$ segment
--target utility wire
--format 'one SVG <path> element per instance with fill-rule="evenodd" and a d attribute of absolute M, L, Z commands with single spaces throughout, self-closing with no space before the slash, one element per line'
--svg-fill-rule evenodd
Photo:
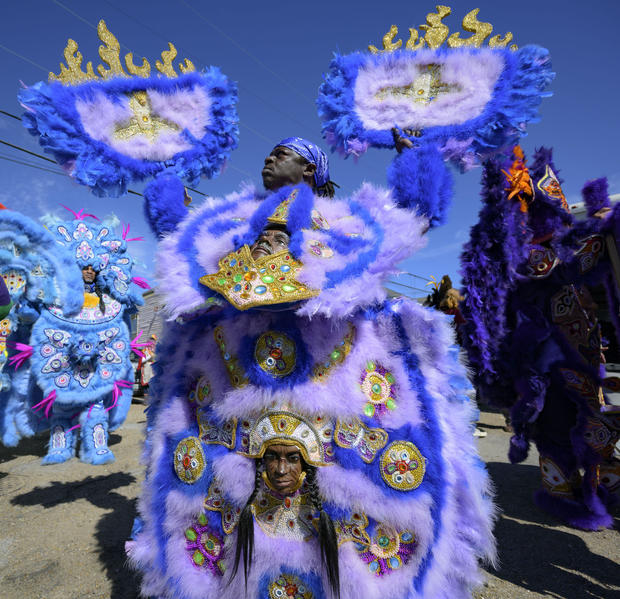
<path fill-rule="evenodd" d="M 29 154 L 46 161 L 50 162 L 54 164 L 58 164 L 56 161 L 45 156 L 8 142 L 4 140 L 0 139 L 0 143 L 8 146 L 12 148 Z M 186 186 L 187 189 L 200 195 L 204 197 L 208 197 L 208 195 L 198 190 L 188 186 Z M 21 120 L 20 118 L 6 111 L 0 110 L 0 114 L 19 120 Z M 137 195 L 142 196 L 143 194 L 136 192 L 132 190 L 127 190 L 127 192 Z M 244 171 L 239 170 L 241 169 L 235 169 L 240 172 L 247 175 Z M 231 164 L 230 167 L 234 168 Z"/>
<path fill-rule="evenodd" d="M 386 284 L 392 284 L 401 286 L 406 288 L 423 292 L 427 294 L 428 294 L 428 290 L 426 290 L 415 287 L 400 283 L 395 281 L 390 280 L 386 282 L 388 283 Z"/>
<path fill-rule="evenodd" d="M 18 160 L 4 154 L 0 154 L 0 160 L 3 160 L 17 164 L 30 167 L 36 169 L 54 174 L 61 175 L 67 175 L 63 171 L 50 169 L 45 167 L 42 167 L 38 165 L 24 161 Z"/>
<path fill-rule="evenodd" d="M 0 49 L 17 57 L 47 73 L 51 72 L 41 65 L 12 50 L 4 45 L 0 44 Z"/>
<path fill-rule="evenodd" d="M 400 274 L 405 274 L 411 276 L 425 281 L 430 283 L 431 281 L 432 283 L 432 279 L 431 279 L 417 275 L 412 273 L 406 272 Z"/>
<path fill-rule="evenodd" d="M 309 101 L 308 97 L 301 92 L 286 79 L 271 69 L 264 63 L 241 45 L 233 38 L 228 35 L 222 30 L 207 19 L 193 7 L 184 0 L 177 0 L 183 4 L 204 22 L 235 46 L 273 76 L 287 86 L 306 101 Z"/>
<path fill-rule="evenodd" d="M 168 41 L 166 37 L 151 28 L 135 17 L 127 13 L 123 10 L 106 0 L 106 3 L 122 14 L 140 25 L 165 42 Z M 303 126 L 303 123 L 274 106 L 274 105 L 245 87 L 246 86 L 238 86 L 253 95 L 263 102 L 271 109 L 278 112 L 292 121 Z M 61 2 L 57 0 L 50 0 L 55 4 L 96 31 L 98 27 L 74 11 L 70 9 Z M 265 141 L 271 142 L 271 139 L 241 122 L 238 124 Z M 120 46 L 127 51 L 132 51 L 129 47 L 124 44 L 119 42 Z M 193 55 L 194 62 L 200 62 L 195 59 Z"/>

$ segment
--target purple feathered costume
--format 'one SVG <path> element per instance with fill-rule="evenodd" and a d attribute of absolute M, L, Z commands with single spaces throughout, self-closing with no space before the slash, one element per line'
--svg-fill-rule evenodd
<path fill-rule="evenodd" d="M 484 206 L 462 258 L 466 299 L 463 312 L 467 320 L 462 337 L 476 374 L 476 384 L 482 396 L 499 407 L 510 407 L 514 431 L 508 455 L 513 463 L 526 458 L 530 439 L 534 440 L 540 455 L 542 487 L 535 495 L 536 504 L 574 526 L 590 530 L 614 525 L 608 508 L 617 502 L 620 485 L 620 462 L 613 457 L 620 426 L 620 410 L 609 404 L 601 389 L 618 387 L 618 379 L 606 378 L 602 362 L 600 327 L 588 287 L 605 285 L 612 315 L 618 313 L 618 286 L 612 274 L 609 252 L 615 248 L 620 213 L 617 208 L 604 218 L 594 218 L 596 212 L 609 204 L 606 180 L 588 182 L 582 191 L 589 213 L 586 222 L 575 222 L 566 204 L 549 150 L 542 148 L 536 152 L 531 169 L 520 167 L 529 183 L 520 194 L 528 209 L 522 212 L 518 202 L 507 199 L 518 179 L 506 180 L 517 171 L 493 161 L 485 166 Z"/>
<path fill-rule="evenodd" d="M 317 518 L 305 484 L 291 496 L 282 497 L 260 482 L 260 452 L 273 439 L 298 445 L 306 462 L 317 466 L 316 479 L 323 508 L 332 518 L 338 536 L 341 599 L 466 598 L 481 580 L 478 558 L 494 559 L 494 542 L 491 530 L 494 511 L 488 475 L 474 448 L 471 419 L 474 407 L 464 394 L 468 384 L 445 316 L 407 300 L 387 300 L 382 284 L 398 262 L 423 245 L 422 233 L 429 220 L 397 206 L 390 192 L 367 184 L 345 201 L 317 197 L 304 183 L 266 195 L 248 187 L 223 199 L 209 200 L 173 227 L 166 219 L 158 256 L 159 287 L 171 319 L 160 346 L 152 388 L 146 449 L 147 477 L 139 503 L 142 521 L 127 548 L 131 563 L 143 574 L 142 592 L 145 596 L 176 599 L 237 598 L 245 593 L 243 572 L 228 583 L 234 557 L 237 520 L 257 481 L 258 492 L 251 506 L 254 519 L 254 556 L 247 581 L 248 598 L 289 597 L 324 599 L 334 596 L 326 582 L 317 539 Z M 246 251 L 269 221 L 285 220 L 292 237 L 288 250 L 253 262 Z M 156 231 L 160 232 L 157 218 L 150 219 Z"/>

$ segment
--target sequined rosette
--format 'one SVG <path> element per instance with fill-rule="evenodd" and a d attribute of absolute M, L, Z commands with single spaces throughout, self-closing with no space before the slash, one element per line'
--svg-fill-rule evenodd
<path fill-rule="evenodd" d="M 223 555 L 223 540 L 214 532 L 209 527 L 205 514 L 201 514 L 198 518 L 197 522 L 185 530 L 186 548 L 193 564 L 199 568 L 206 568 L 214 574 L 220 576 L 224 574 L 224 565 L 221 559 Z"/>
<path fill-rule="evenodd" d="M 371 540 L 370 545 L 356 543 L 356 548 L 362 561 L 368 564 L 369 570 L 377 576 L 383 576 L 406 565 L 415 551 L 416 543 L 414 535 L 408 531 L 399 533 L 386 527 L 378 527 Z"/>

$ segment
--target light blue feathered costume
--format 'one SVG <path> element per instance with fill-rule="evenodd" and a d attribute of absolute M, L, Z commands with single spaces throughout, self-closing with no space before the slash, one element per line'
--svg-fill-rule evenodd
<path fill-rule="evenodd" d="M 49 452 L 43 459 L 44 464 L 65 462 L 76 454 L 78 433 L 81 441 L 80 459 L 86 463 L 103 464 L 115 460 L 107 445 L 108 431 L 119 427 L 125 418 L 131 402 L 132 368 L 129 358 L 132 347 L 128 325 L 129 312 L 143 300 L 131 289 L 133 260 L 127 251 L 127 229 L 122 236 L 116 236 L 110 222 L 88 222 L 80 211 L 73 221 L 54 221 L 48 223 L 49 233 L 39 226 L 58 254 L 63 256 L 65 270 L 78 280 L 66 288 L 67 298 L 64 302 L 49 300 L 45 303 L 38 300 L 34 323 L 29 331 L 19 331 L 19 364 L 26 363 L 13 377 L 14 381 L 7 393 L 6 405 L 16 424 L 11 429 L 10 418 L 4 420 L 3 440 L 4 444 L 15 444 L 19 439 L 50 428 Z M 92 289 L 82 282 L 81 269 L 91 266 L 98 274 Z"/>
<path fill-rule="evenodd" d="M 57 244 L 53 236 L 41 225 L 21 214 L 10 210 L 1 210 L 0 215 L 0 270 L 11 296 L 14 306 L 5 319 L 0 322 L 0 439 L 4 445 L 15 446 L 21 437 L 31 434 L 34 418 L 27 408 L 25 400 L 34 390 L 30 389 L 27 373 L 16 369 L 30 354 L 28 343 L 33 323 L 38 317 L 41 309 L 54 303 L 62 303 L 67 314 L 75 314 L 81 306 L 80 294 L 83 286 L 79 270 L 66 249 Z"/>

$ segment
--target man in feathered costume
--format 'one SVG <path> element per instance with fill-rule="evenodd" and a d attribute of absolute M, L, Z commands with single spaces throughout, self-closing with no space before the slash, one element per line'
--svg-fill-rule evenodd
<path fill-rule="evenodd" d="M 74 177 L 100 195 L 123 193 L 129 181 L 153 178 L 144 190 L 146 217 L 158 238 L 158 288 L 171 321 L 160 340 L 155 376 L 150 386 L 145 461 L 148 467 L 134 539 L 127 544 L 131 562 L 143 573 L 143 595 L 180 599 L 253 597 L 320 599 L 468 597 L 480 578 L 477 559 L 494 557 L 489 479 L 473 445 L 471 418 L 476 409 L 463 393 L 468 387 L 445 315 L 406 300 L 388 301 L 382 283 L 410 253 L 423 245 L 422 232 L 446 220 L 452 180 L 445 161 L 464 169 L 519 137 L 533 117 L 552 75 L 547 51 L 539 47 L 508 48 L 512 33 L 490 37 L 488 48 L 480 48 L 493 26 L 477 21 L 477 8 L 462 19 L 468 39 L 441 23 L 451 9 L 439 5 L 403 47 L 395 26 L 384 36 L 384 49 L 335 57 L 319 91 L 318 105 L 325 138 L 342 154 L 360 154 L 371 146 L 399 150 L 388 172 L 389 190 L 366 184 L 347 198 L 333 199 L 326 155 L 310 141 L 291 137 L 279 142 L 264 162 L 264 193 L 249 187 L 188 212 L 182 183 L 216 175 L 237 143 L 236 88 L 215 66 L 198 73 L 187 58 L 175 72 L 176 49 L 170 43 L 152 76 L 149 61 L 136 65 L 130 52 L 120 61 L 120 45 L 101 20 L 100 80 L 69 39 L 60 73 L 21 92 L 26 126 Z"/>
<path fill-rule="evenodd" d="M 484 398 L 501 408 L 510 407 L 514 431 L 508 456 L 515 463 L 526 458 L 530 439 L 535 441 L 540 457 L 542 487 L 535 495 L 536 504 L 575 527 L 591 530 L 614 525 L 609 509 L 617 502 L 620 489 L 620 463 L 614 456 L 614 447 L 619 437 L 620 412 L 605 399 L 603 388 L 617 389 L 617 379 L 606 378 L 597 310 L 587 287 L 604 284 L 617 334 L 618 328 L 618 279 L 613 264 L 620 215 L 617 208 L 610 211 L 605 179 L 588 182 L 582 190 L 589 217 L 583 222 L 576 222 L 569 211 L 552 160 L 551 151 L 543 148 L 536 152 L 531 169 L 526 167 L 523 153 L 517 147 L 512 162 L 493 161 L 485 166 L 484 206 L 463 257 L 465 291 L 463 341 L 477 374 L 477 385 Z"/>
<path fill-rule="evenodd" d="M 493 556 L 489 480 L 472 444 L 471 405 L 463 394 L 466 384 L 445 316 L 405 300 L 387 301 L 382 283 L 400 260 L 420 245 L 429 219 L 399 207 L 391 192 L 366 184 L 348 200 L 332 200 L 326 156 L 308 140 L 291 138 L 281 141 L 267 158 L 262 174 L 267 194 L 248 188 L 221 200 L 209 201 L 173 225 L 150 189 L 147 210 L 155 232 L 163 236 L 158 256 L 159 289 L 173 322 L 163 337 L 151 391 L 146 459 L 149 469 L 139 508 L 143 527 L 127 548 L 131 560 L 143 573 L 143 594 L 158 597 L 238 597 L 246 586 L 249 597 L 358 597 L 361 586 L 365 597 L 466 596 L 479 579 L 477 558 Z M 182 203 L 181 187 L 175 198 Z"/>
<path fill-rule="evenodd" d="M 129 312 L 142 300 L 131 289 L 133 260 L 127 251 L 127 227 L 120 238 L 116 236 L 111 222 L 87 222 L 81 210 L 71 222 L 52 220 L 47 225 L 51 235 L 73 262 L 72 268 L 80 274 L 82 281 L 72 300 L 73 304 L 81 305 L 79 312 L 58 302 L 42 306 L 33 325 L 28 342 L 17 345 L 16 366 L 27 364 L 17 375 L 21 384 L 11 386 L 5 403 L 20 406 L 21 424 L 17 439 L 50 428 L 49 451 L 41 463 L 48 464 L 64 462 L 76 454 L 79 437 L 80 445 L 79 456 L 82 461 L 97 465 L 112 462 L 115 457 L 108 447 L 108 431 L 117 428 L 123 423 L 131 402 L 132 370 L 129 355 L 132 349 L 138 351 L 139 344 L 131 342 L 128 325 Z"/>

